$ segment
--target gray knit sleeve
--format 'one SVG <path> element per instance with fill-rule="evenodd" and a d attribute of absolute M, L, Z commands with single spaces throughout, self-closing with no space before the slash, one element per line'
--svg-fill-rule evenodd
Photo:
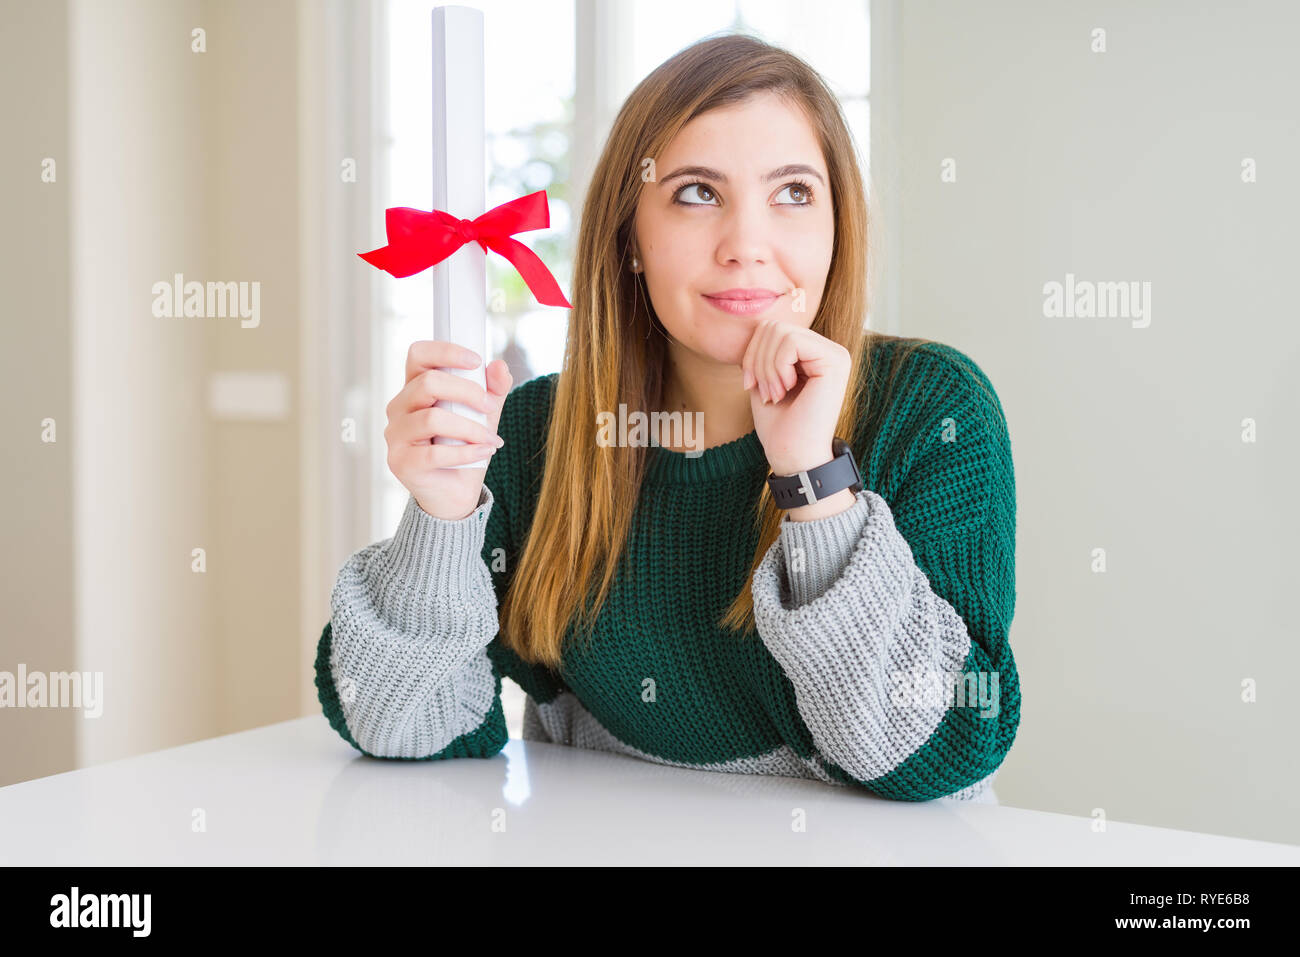
<path fill-rule="evenodd" d="M 793 683 L 799 712 L 821 754 L 860 782 L 873 782 L 901 765 L 933 736 L 949 710 L 942 697 L 900 702 L 892 684 L 901 674 L 952 675 L 962 672 L 973 645 L 966 625 L 950 604 L 933 590 L 924 573 L 916 566 L 909 544 L 897 530 L 890 506 L 881 495 L 863 488 L 847 511 L 808 522 L 783 521 L 780 540 L 771 547 L 754 576 L 752 585 L 757 629 L 765 645 Z"/>
<path fill-rule="evenodd" d="M 343 564 L 332 592 L 327 674 L 318 678 L 334 685 L 327 697 L 337 700 L 339 730 L 364 752 L 375 757 L 418 758 L 492 755 L 504 745 L 507 736 L 499 698 L 500 680 L 485 650 L 498 631 L 497 600 L 489 570 L 482 557 L 487 518 L 495 499 L 485 483 L 476 510 L 462 520 L 448 521 L 428 515 L 411 496 L 393 537 L 360 549 Z"/>

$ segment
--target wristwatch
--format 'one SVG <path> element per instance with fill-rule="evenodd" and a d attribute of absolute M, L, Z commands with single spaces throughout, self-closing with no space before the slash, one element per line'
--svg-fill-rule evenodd
<path fill-rule="evenodd" d="M 837 436 L 833 438 L 832 447 L 834 458 L 825 464 L 787 476 L 780 476 L 770 473 L 767 480 L 777 506 L 783 509 L 790 509 L 812 504 L 847 488 L 855 494 L 862 490 L 861 477 L 850 447 L 847 442 Z"/>

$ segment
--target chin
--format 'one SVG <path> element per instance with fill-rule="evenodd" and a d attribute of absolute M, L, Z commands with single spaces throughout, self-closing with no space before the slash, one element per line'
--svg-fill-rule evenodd
<path fill-rule="evenodd" d="M 711 360 L 725 365 L 739 365 L 743 360 L 748 342 L 746 341 L 733 348 L 727 349 L 720 349 L 715 346 L 703 353 Z"/>

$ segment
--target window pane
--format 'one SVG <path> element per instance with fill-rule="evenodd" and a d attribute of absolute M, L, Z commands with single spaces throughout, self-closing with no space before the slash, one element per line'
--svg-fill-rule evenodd
<path fill-rule="evenodd" d="M 552 227 L 517 237 L 541 257 L 564 290 L 571 286 L 570 235 L 574 227 L 569 201 L 569 162 L 575 73 L 573 3 L 568 0 L 528 3 L 517 0 L 462 0 L 484 13 L 485 59 L 486 206 L 490 208 L 538 189 L 547 190 Z M 431 5 L 423 0 L 389 0 L 387 43 L 388 98 L 384 115 L 389 142 L 381 206 L 432 207 L 432 152 Z M 487 258 L 489 353 L 506 359 L 517 383 L 560 367 L 567 311 L 538 306 L 513 266 L 493 252 Z M 403 386 L 405 356 L 413 340 L 432 338 L 432 273 L 428 271 L 399 280 L 383 276 L 379 283 L 388 314 L 379 319 L 379 363 L 374 401 L 382 408 Z M 384 466 L 375 504 L 385 535 L 395 528 L 409 494 Z"/>
<path fill-rule="evenodd" d="M 809 62 L 826 80 L 831 89 L 839 96 L 860 96 L 869 93 L 870 61 L 869 0 L 823 0 L 815 4 L 804 5 L 791 3 L 786 0 L 739 0 L 736 5 L 745 25 L 762 38 L 785 48 Z"/>
<path fill-rule="evenodd" d="M 632 0 L 633 14 L 632 20 L 635 39 L 635 74 L 638 81 L 682 48 L 711 33 L 728 30 L 733 27 L 736 14 L 736 0 Z"/>
<path fill-rule="evenodd" d="M 784 0 L 632 0 L 636 73 L 638 80 L 683 47 L 720 30 L 749 33 L 783 47 L 808 61 L 821 73 L 837 96 L 860 96 L 869 93 L 870 59 L 869 0 L 822 0 L 815 4 L 797 4 Z"/>
<path fill-rule="evenodd" d="M 841 99 L 841 105 L 858 151 L 858 157 L 869 199 L 870 195 L 869 173 L 870 169 L 870 100 L 864 97 L 852 99 Z"/>

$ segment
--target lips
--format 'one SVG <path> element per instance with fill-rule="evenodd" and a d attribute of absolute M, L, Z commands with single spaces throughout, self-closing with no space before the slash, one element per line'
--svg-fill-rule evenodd
<path fill-rule="evenodd" d="M 782 296 L 773 290 L 754 288 L 744 289 L 732 289 L 713 294 L 702 294 L 706 301 L 716 309 L 734 315 L 756 315 L 765 311 Z"/>
<path fill-rule="evenodd" d="M 735 288 L 709 294 L 703 294 L 708 298 L 724 300 L 750 300 L 775 298 L 780 295 L 777 291 L 764 288 L 753 287 L 751 288 Z"/>

